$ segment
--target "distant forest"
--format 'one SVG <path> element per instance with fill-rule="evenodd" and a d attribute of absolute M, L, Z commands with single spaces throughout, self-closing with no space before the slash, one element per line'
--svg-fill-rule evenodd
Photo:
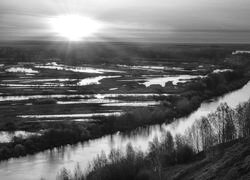
<path fill-rule="evenodd" d="M 29 61 L 33 62 L 36 61 L 47 61 L 49 60 L 60 61 L 66 64 L 75 65 L 87 63 L 120 63 L 133 64 L 137 61 L 184 61 L 208 61 L 211 63 L 216 63 L 219 59 L 223 59 L 232 54 L 232 51 L 240 49 L 240 50 L 249 49 L 250 46 L 242 45 L 202 45 L 198 44 L 196 45 L 162 44 L 142 44 L 120 43 L 101 43 L 103 42 L 76 43 L 72 44 L 59 42 L 21 42 L 10 44 L 4 47 L 0 47 L 0 60 L 10 63 Z"/>

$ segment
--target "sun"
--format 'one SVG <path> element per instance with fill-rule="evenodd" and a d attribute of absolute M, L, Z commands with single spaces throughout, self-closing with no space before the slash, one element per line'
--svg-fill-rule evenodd
<path fill-rule="evenodd" d="M 50 24 L 53 32 L 57 34 L 57 35 L 65 38 L 69 40 L 70 41 L 80 41 L 84 38 L 89 37 L 93 35 L 101 29 L 102 25 L 101 23 L 93 19 L 86 17 L 85 17 L 78 15 L 62 15 L 50 19 Z"/>

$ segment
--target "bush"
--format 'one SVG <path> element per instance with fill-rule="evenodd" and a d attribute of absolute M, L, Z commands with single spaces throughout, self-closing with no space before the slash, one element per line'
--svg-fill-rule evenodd
<path fill-rule="evenodd" d="M 184 114 L 190 112 L 190 103 L 188 99 L 186 98 L 181 98 L 181 99 L 177 101 L 176 106 L 177 111 L 182 114 Z"/>
<path fill-rule="evenodd" d="M 8 147 L 4 146 L 0 148 L 0 157 L 1 159 L 5 159 L 9 157 L 11 155 L 11 151 Z"/>
<path fill-rule="evenodd" d="M 20 144 L 16 144 L 18 145 L 15 145 L 14 149 L 14 153 L 16 156 L 20 156 L 26 154 L 26 150 L 24 146 Z"/>
<path fill-rule="evenodd" d="M 24 145 L 28 150 L 32 152 L 33 151 L 37 148 L 36 147 L 34 141 L 31 139 L 27 139 L 26 141 L 25 139 Z"/>

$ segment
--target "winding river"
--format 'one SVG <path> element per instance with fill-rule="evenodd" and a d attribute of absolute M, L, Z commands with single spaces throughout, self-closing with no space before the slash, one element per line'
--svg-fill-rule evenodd
<path fill-rule="evenodd" d="M 211 101 L 202 103 L 198 109 L 187 117 L 181 118 L 170 124 L 156 125 L 146 128 L 133 131 L 129 134 L 117 133 L 113 135 L 108 135 L 101 138 L 84 143 L 79 143 L 72 146 L 66 146 L 62 148 L 56 148 L 50 151 L 46 151 L 31 155 L 19 158 L 14 158 L 0 163 L 0 179 L 9 180 L 23 179 L 24 180 L 38 180 L 42 177 L 48 180 L 55 179 L 57 172 L 64 167 L 73 170 L 78 162 L 82 168 L 86 168 L 89 162 L 98 154 L 102 151 L 108 153 L 113 148 L 126 148 L 127 143 L 131 143 L 135 148 L 139 148 L 146 151 L 148 147 L 148 142 L 152 140 L 155 136 L 159 136 L 167 130 L 174 134 L 177 133 L 183 133 L 185 129 L 191 126 L 196 120 L 205 115 L 216 110 L 220 103 L 224 102 L 228 103 L 229 106 L 234 107 L 240 103 L 246 101 L 250 98 L 250 81 L 245 86 L 238 90 L 229 93 L 219 98 L 214 99 Z"/>

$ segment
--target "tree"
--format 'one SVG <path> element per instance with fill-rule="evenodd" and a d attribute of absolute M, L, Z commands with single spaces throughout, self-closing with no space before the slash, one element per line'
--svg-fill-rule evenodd
<path fill-rule="evenodd" d="M 189 146 L 184 137 L 180 135 L 176 135 L 175 137 L 176 145 L 176 162 L 179 163 L 186 163 L 190 160 L 191 160 L 194 154 L 193 148 L 190 146 Z"/>
<path fill-rule="evenodd" d="M 244 124 L 244 136 L 246 137 L 250 136 L 250 102 L 247 103 L 249 104 L 247 104 L 245 109 Z"/>
<path fill-rule="evenodd" d="M 157 172 L 159 180 L 163 179 L 162 178 L 161 176 L 162 172 L 162 167 L 160 155 L 161 155 L 161 145 L 158 139 L 158 137 L 155 137 L 152 142 L 149 143 L 149 156 L 152 162 L 154 170 Z"/>
<path fill-rule="evenodd" d="M 217 130 L 218 134 L 218 143 L 224 143 L 232 140 L 236 138 L 236 131 L 234 123 L 234 112 L 226 103 L 222 103 L 217 109 L 216 114 L 215 112 L 216 116 L 215 122 L 213 119 L 214 126 Z"/>
<path fill-rule="evenodd" d="M 189 139 L 192 145 L 197 153 L 202 149 L 201 146 L 200 142 L 201 144 L 201 142 L 199 130 L 198 125 L 199 124 L 195 123 L 187 130 L 186 130 L 188 135 L 188 139 Z"/>
<path fill-rule="evenodd" d="M 174 164 L 175 160 L 174 155 L 173 157 L 175 149 L 174 148 L 174 141 L 173 137 L 170 132 L 166 132 L 165 136 L 164 134 L 161 142 L 161 148 L 163 149 L 161 149 L 163 156 L 163 158 L 161 158 L 165 161 L 161 162 L 166 165 L 169 165 Z"/>
<path fill-rule="evenodd" d="M 200 135 L 201 139 L 202 149 L 206 151 L 209 147 L 213 145 L 213 131 L 210 123 L 208 118 L 204 117 L 203 116 L 199 122 Z"/>

